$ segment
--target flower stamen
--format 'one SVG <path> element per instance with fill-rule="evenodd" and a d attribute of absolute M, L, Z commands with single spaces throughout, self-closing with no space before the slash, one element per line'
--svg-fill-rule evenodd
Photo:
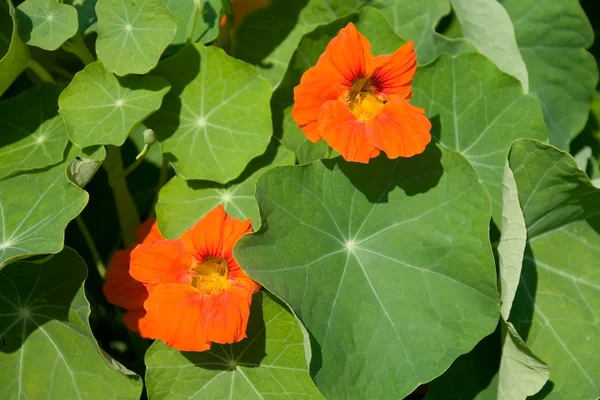
<path fill-rule="evenodd" d="M 220 293 L 227 289 L 231 286 L 227 278 L 228 272 L 228 264 L 226 259 L 213 256 L 208 256 L 203 259 L 201 263 L 195 264 L 190 270 L 191 281 L 190 284 L 204 294 L 209 295 Z"/>

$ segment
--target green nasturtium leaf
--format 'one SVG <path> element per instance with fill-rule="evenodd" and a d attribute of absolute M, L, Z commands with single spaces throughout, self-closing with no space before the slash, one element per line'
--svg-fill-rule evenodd
<path fill-rule="evenodd" d="M 163 52 L 171 42 L 176 33 L 177 25 L 175 18 L 161 0 L 98 0 L 96 7 L 96 12 L 98 20 L 98 38 L 96 42 L 96 50 L 99 60 L 103 62 L 107 70 L 121 76 L 129 74 L 145 74 L 156 66 Z"/>
<path fill-rule="evenodd" d="M 499 373 L 498 388 L 498 400 L 520 400 L 534 395 L 539 392 L 548 380 L 550 372 L 547 365 L 531 352 L 516 330 L 511 323 L 503 320 L 502 325 L 503 344 L 502 351 L 502 356 Z"/>
<path fill-rule="evenodd" d="M 89 325 L 90 306 L 85 296 L 83 286 L 87 274 L 86 265 L 73 249 L 67 248 L 41 264 L 22 261 L 11 265 L 0 271 L 0 333 L 3 342 L 0 348 L 0 398 L 5 399 L 115 399 L 138 399 L 142 388 L 141 379 L 136 375 L 126 376 L 107 363 L 94 338 Z"/>
<path fill-rule="evenodd" d="M 79 32 L 83 35 L 95 30 L 95 28 L 97 25 L 97 15 L 96 17 L 95 7 L 98 0 L 71 0 L 68 2 L 76 8 L 78 16 L 78 24 Z"/>
<path fill-rule="evenodd" d="M 328 146 L 324 139 L 315 144 L 309 141 L 293 119 L 290 113 L 294 103 L 293 89 L 298 85 L 303 74 L 316 63 L 330 41 L 338 34 L 339 30 L 346 26 L 349 22 L 353 22 L 357 28 L 371 43 L 371 49 L 375 55 L 390 54 L 399 48 L 404 42 L 394 32 L 379 11 L 371 7 L 365 7 L 358 13 L 354 13 L 317 28 L 303 36 L 297 49 L 292 58 L 281 82 L 273 94 L 271 105 L 273 116 L 274 135 L 279 138 L 284 145 L 295 153 L 299 163 L 305 163 L 326 157 Z"/>
<path fill-rule="evenodd" d="M 68 141 L 66 127 L 58 112 L 57 101 L 61 88 L 54 86 L 44 86 L 39 88 L 27 90 L 16 96 L 8 99 L 0 103 L 0 179 L 18 172 L 41 168 L 61 162 L 64 156 L 64 151 Z"/>
<path fill-rule="evenodd" d="M 20 38 L 18 32 L 18 24 L 15 15 L 15 10 L 10 0 L 0 0 L 0 94 L 1 96 L 10 85 L 27 66 L 29 59 L 29 52 L 27 47 Z"/>
<path fill-rule="evenodd" d="M 71 160 L 78 154 L 79 150 L 73 146 L 64 162 L 48 169 L 32 173 L 16 175 L 0 181 L 0 269 L 10 262 L 22 258 L 38 254 L 57 253 L 63 248 L 65 226 L 82 211 L 88 200 L 88 194 L 74 184 L 67 178 L 66 167 Z"/>
<path fill-rule="evenodd" d="M 173 178 L 161 189 L 156 206 L 157 219 L 160 231 L 165 237 L 175 239 L 192 226 L 208 212 L 219 204 L 223 204 L 227 213 L 231 216 L 242 220 L 251 219 L 255 230 L 260 224 L 260 215 L 254 195 L 256 183 L 260 175 L 269 168 L 280 165 L 293 165 L 295 161 L 294 153 L 273 143 L 269 148 L 266 153 L 252 160 L 239 178 L 225 185 L 207 181 L 187 181 L 177 176 Z"/>
<path fill-rule="evenodd" d="M 405 40 L 414 40 L 418 63 L 425 64 L 431 62 L 441 53 L 457 54 L 461 52 L 474 51 L 475 47 L 469 42 L 461 38 L 448 38 L 434 31 L 436 26 L 443 16 L 450 13 L 450 0 L 382 0 L 382 5 L 378 6 L 396 33 Z"/>
<path fill-rule="evenodd" d="M 598 81 L 598 69 L 593 56 L 584 49 L 591 47 L 594 37 L 592 28 L 585 14 L 577 0 L 503 0 L 502 2 L 513 22 L 517 41 L 528 71 L 530 93 L 536 97 L 542 105 L 545 120 L 548 127 L 550 144 L 564 150 L 568 150 L 570 141 L 582 130 L 585 125 L 595 89 Z"/>
<path fill-rule="evenodd" d="M 101 62 L 95 62 L 86 66 L 84 70 L 77 73 L 70 84 L 61 94 L 58 101 L 60 113 L 65 120 L 71 141 L 81 148 L 101 144 L 122 145 L 132 130 L 143 120 L 160 107 L 163 97 L 169 90 L 169 83 L 163 79 L 152 76 L 135 76 L 117 77 L 105 69 Z"/>
<path fill-rule="evenodd" d="M 310 379 L 304 347 L 305 337 L 297 321 L 284 305 L 269 294 L 258 292 L 253 298 L 247 332 L 247 338 L 238 343 L 228 345 L 212 344 L 211 350 L 203 352 L 180 352 L 170 348 L 157 340 L 147 352 L 146 359 L 147 371 L 145 375 L 150 399 L 246 399 L 250 400 L 279 399 L 324 399 Z"/>
<path fill-rule="evenodd" d="M 221 7 L 221 0 L 195 0 L 191 1 L 171 0 L 164 0 L 164 3 L 174 16 L 177 23 L 177 31 L 169 46 L 175 50 L 186 44 L 189 35 L 192 43 L 209 43 L 217 37 L 219 30 L 219 15 Z M 192 26 L 195 27 L 191 33 Z M 198 6 L 197 11 L 196 8 L 196 3 Z"/>
<path fill-rule="evenodd" d="M 95 146 L 91 147 L 85 148 L 67 165 L 67 175 L 72 182 L 81 188 L 85 187 L 93 177 L 102 164 L 106 156 L 106 150 L 104 146 Z"/>
<path fill-rule="evenodd" d="M 422 155 L 391 160 L 381 156 L 368 164 L 346 163 L 340 159 L 315 161 L 309 165 L 272 168 L 259 178 L 256 195 L 262 219 L 262 226 L 256 233 L 240 238 L 234 252 L 236 259 L 247 273 L 290 305 L 313 337 L 314 380 L 326 397 L 350 399 L 379 398 L 402 399 L 420 384 L 427 382 L 444 372 L 456 358 L 470 350 L 496 327 L 499 314 L 499 304 L 494 263 L 488 237 L 491 208 L 486 191 L 472 167 L 461 155 L 432 143 Z"/>
<path fill-rule="evenodd" d="M 463 53 L 456 56 L 442 55 L 435 61 L 418 69 L 413 82 L 414 97 L 412 103 L 424 108 L 427 116 L 432 120 L 432 135 L 441 143 L 465 156 L 474 167 L 489 191 L 493 207 L 493 217 L 496 222 L 501 220 L 502 198 L 502 182 L 506 156 L 512 142 L 519 138 L 530 138 L 546 140 L 547 132 L 541 109 L 534 97 L 524 94 L 519 81 L 501 71 L 487 58 L 477 53 Z"/>
<path fill-rule="evenodd" d="M 255 65 L 260 72 L 274 87 L 278 85 L 284 74 L 288 64 L 303 34 L 311 31 L 319 25 L 328 23 L 338 18 L 357 11 L 366 6 L 380 4 L 382 0 L 345 0 L 341 1 L 321 0 L 272 0 L 266 8 L 256 10 L 245 17 L 235 35 L 235 57 Z"/>
<path fill-rule="evenodd" d="M 600 397 L 600 354 L 597 350 L 600 346 L 600 325 L 597 311 L 600 307 L 600 283 L 598 271 L 598 261 L 600 245 L 600 190 L 592 185 L 584 172 L 579 169 L 571 156 L 543 143 L 530 140 L 517 140 L 509 152 L 509 165 L 513 172 L 527 228 L 527 243 L 519 285 L 510 316 L 510 320 L 531 351 L 547 363 L 550 369 L 551 397 L 569 399 L 594 399 Z"/>
<path fill-rule="evenodd" d="M 158 134 L 163 154 L 173 165 L 177 174 L 184 179 L 202 179 L 225 183 L 239 176 L 251 159 L 264 153 L 272 134 L 271 114 L 269 107 L 271 88 L 267 81 L 258 74 L 255 68 L 248 64 L 230 57 L 222 49 L 195 44 L 187 46 L 175 55 L 160 62 L 153 74 L 167 79 L 173 87 L 166 96 L 160 109 L 144 123 Z"/>
<path fill-rule="evenodd" d="M 76 33 L 78 29 L 78 19 L 77 10 L 71 5 L 58 3 L 54 0 L 26 0 L 17 7 L 17 17 L 19 21 L 19 28 L 20 36 L 26 44 L 48 50 L 55 50 Z"/>
<path fill-rule="evenodd" d="M 507 12 L 497 0 L 450 0 L 459 21 L 463 35 L 476 46 L 479 51 L 490 59 L 503 71 L 517 78 L 521 83 L 526 94 L 528 92 L 529 80 L 526 67 L 517 44 L 513 25 Z"/>

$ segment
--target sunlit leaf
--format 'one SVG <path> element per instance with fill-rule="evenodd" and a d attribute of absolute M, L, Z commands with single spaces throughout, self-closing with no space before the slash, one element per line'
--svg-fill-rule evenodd
<path fill-rule="evenodd" d="M 0 348 L 0 397 L 4 399 L 103 399 L 132 399 L 139 398 L 142 386 L 140 376 L 134 375 L 126 376 L 106 362 L 93 336 L 88 322 L 90 307 L 83 290 L 83 284 L 87 274 L 86 265 L 74 250 L 67 248 L 43 263 L 17 262 L 0 271 L 0 333 L 3 342 Z"/>
<path fill-rule="evenodd" d="M 176 173 L 184 179 L 204 179 L 224 183 L 238 177 L 251 159 L 263 153 L 268 145 L 272 132 L 271 114 L 269 108 L 271 86 L 250 65 L 230 57 L 222 49 L 195 44 L 186 47 L 176 55 L 161 62 L 153 73 L 170 81 L 172 88 L 166 96 L 159 111 L 146 121 L 146 125 L 158 134 L 164 156 L 173 163 Z"/>
<path fill-rule="evenodd" d="M 72 148 L 68 155 L 66 161 L 43 171 L 33 173 L 17 175 L 0 181 L 0 268 L 17 259 L 37 254 L 58 253 L 63 247 L 65 226 L 82 211 L 88 200 L 88 194 L 70 181 L 67 177 L 65 169 L 67 164 L 77 155 L 80 149 Z"/>
<path fill-rule="evenodd" d="M 497 0 L 450 0 L 461 25 L 462 34 L 477 47 L 479 51 L 490 59 L 503 71 L 517 78 L 521 83 L 526 94 L 529 89 L 529 80 L 527 70 L 517 44 L 513 25 L 506 11 Z"/>
<path fill-rule="evenodd" d="M 177 30 L 177 22 L 162 0 L 98 0 L 96 7 L 96 12 L 98 20 L 98 38 L 96 42 L 96 50 L 99 60 L 103 62 L 107 70 L 121 76 L 128 74 L 144 74 L 156 66 L 162 53 L 171 42 Z"/>
<path fill-rule="evenodd" d="M 456 56 L 443 55 L 431 64 L 418 68 L 413 84 L 415 95 L 412 103 L 424 108 L 427 115 L 432 121 L 432 133 L 441 143 L 465 156 L 474 167 L 489 191 L 492 200 L 494 221 L 499 222 L 501 218 L 502 200 L 502 182 L 506 156 L 511 143 L 517 138 L 530 138 L 545 140 L 547 135 L 541 108 L 535 98 L 524 94 L 520 83 L 514 78 L 503 73 L 488 59 L 480 54 L 464 53 Z"/>
<path fill-rule="evenodd" d="M 474 51 L 475 47 L 469 42 L 461 38 L 455 39 L 448 38 L 436 32 L 435 28 L 442 17 L 450 12 L 450 0 L 384 0 L 378 7 L 397 34 L 405 40 L 414 40 L 417 59 L 420 64 L 426 64 L 433 60 L 442 53 L 456 54 L 467 51 Z"/>
<path fill-rule="evenodd" d="M 597 311 L 600 307 L 600 283 L 597 263 L 600 246 L 600 190 L 592 185 L 584 172 L 579 169 L 571 156 L 545 144 L 529 140 L 519 140 L 512 146 L 509 156 L 509 165 L 513 172 L 527 228 L 527 245 L 519 285 L 510 315 L 510 320 L 531 351 L 547 363 L 550 369 L 550 389 L 556 398 L 573 399 L 600 398 L 600 355 L 597 350 L 600 346 L 600 323 L 597 317 Z"/>
<path fill-rule="evenodd" d="M 64 151 L 68 141 L 67 131 L 64 122 L 58 114 L 57 99 L 61 89 L 53 86 L 45 86 L 37 89 L 31 89 L 0 103 L 0 175 L 0 179 L 16 172 L 45 167 L 62 161 L 64 157 Z"/>
<path fill-rule="evenodd" d="M 77 73 L 70 84 L 61 94 L 59 98 L 59 111 L 66 123 L 71 141 L 81 147 L 103 144 L 122 145 L 131 131 L 145 118 L 159 108 L 163 97 L 169 90 L 168 82 L 160 78 L 152 76 L 137 76 L 117 77 L 105 69 L 101 62 L 95 62 L 86 66 L 84 70 Z"/>
<path fill-rule="evenodd" d="M 39 47 L 46 50 L 55 50 L 76 33 L 78 28 L 78 17 L 76 9 L 70 5 L 59 3 L 53 0 L 26 0 L 17 7 L 17 17 L 19 21 L 19 29 L 21 38 L 29 45 Z"/>
<path fill-rule="evenodd" d="M 326 397 L 352 399 L 377 398 L 403 398 L 420 384 L 429 381 L 446 370 L 454 359 L 470 350 L 497 325 L 499 306 L 494 263 L 488 239 L 488 231 L 491 208 L 487 194 L 476 173 L 462 156 L 431 144 L 425 153 L 411 158 L 391 160 L 381 156 L 367 164 L 346 163 L 339 159 L 318 161 L 302 166 L 272 168 L 259 178 L 256 195 L 263 223 L 257 233 L 242 237 L 236 246 L 235 256 L 245 271 L 290 305 L 314 338 L 312 349 L 314 358 L 320 359 L 313 378 Z"/>
<path fill-rule="evenodd" d="M 219 12 L 221 8 L 221 0 L 186 1 L 176 0 L 164 0 L 164 3 L 174 16 L 177 23 L 177 31 L 175 36 L 172 40 L 171 45 L 175 50 L 184 45 L 189 37 L 191 42 L 196 43 L 207 43 L 213 40 L 217 37 L 219 29 Z M 200 5 L 196 11 L 195 4 Z M 193 33 L 191 31 L 193 25 Z"/>
<path fill-rule="evenodd" d="M 254 195 L 256 183 L 261 174 L 273 166 L 294 164 L 295 158 L 292 152 L 281 147 L 270 146 L 268 151 L 263 155 L 251 161 L 242 175 L 237 179 L 225 185 L 207 181 L 186 181 L 178 177 L 173 178 L 161 189 L 156 207 L 157 219 L 161 233 L 168 238 L 177 238 L 205 215 L 209 211 L 218 205 L 223 204 L 227 213 L 231 216 L 242 220 L 251 219 L 255 229 L 260 225 L 260 217 L 257 204 Z"/>
<path fill-rule="evenodd" d="M 0 0 L 0 95 L 2 95 L 9 86 L 26 67 L 29 60 L 29 52 L 27 47 L 20 38 L 18 34 L 18 27 L 15 15 L 15 10 L 10 0 Z"/>
<path fill-rule="evenodd" d="M 564 150 L 569 150 L 569 142 L 584 128 L 598 79 L 598 69 L 593 56 L 585 50 L 591 45 L 594 39 L 593 30 L 578 0 L 504 0 L 502 2 L 513 22 L 517 41 L 528 71 L 530 93 L 536 97 L 542 105 L 545 120 L 548 127 L 550 143 Z"/>
<path fill-rule="evenodd" d="M 253 298 L 247 332 L 247 338 L 232 345 L 213 344 L 210 351 L 200 352 L 180 352 L 169 348 L 159 341 L 155 342 L 146 354 L 147 375 L 146 375 L 149 397 L 153 399 L 197 398 L 214 399 L 319 399 L 323 398 L 311 380 L 309 374 L 304 346 L 305 338 L 296 320 L 286 307 L 270 295 L 259 292 Z"/>

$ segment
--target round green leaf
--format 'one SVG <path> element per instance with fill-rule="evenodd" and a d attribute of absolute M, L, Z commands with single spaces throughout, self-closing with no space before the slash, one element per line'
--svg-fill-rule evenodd
<path fill-rule="evenodd" d="M 436 32 L 435 29 L 442 17 L 450 13 L 451 8 L 449 0 L 421 0 L 417 1 L 411 0 L 385 0 L 380 4 L 376 5 L 386 18 L 396 33 L 405 40 L 414 40 L 417 59 L 420 64 L 425 64 L 431 62 L 441 53 L 457 54 L 461 52 L 474 51 L 475 47 L 469 42 L 461 38 L 457 39 L 450 39 Z"/>
<path fill-rule="evenodd" d="M 76 33 L 78 29 L 78 19 L 77 10 L 71 5 L 59 3 L 53 0 L 27 0 L 18 6 L 17 11 L 17 17 L 19 20 L 19 27 L 20 35 L 26 44 L 39 47 L 46 50 L 55 50 Z"/>
<path fill-rule="evenodd" d="M 15 14 L 15 10 L 10 0 L 0 0 L 0 96 L 26 67 L 29 60 L 29 53 L 28 48 L 19 37 L 18 32 L 18 26 Z"/>
<path fill-rule="evenodd" d="M 242 220 L 251 219 L 255 229 L 259 226 L 260 216 L 254 195 L 256 183 L 260 175 L 272 166 L 294 164 L 295 160 L 293 153 L 282 147 L 276 148 L 276 143 L 272 144 L 265 154 L 252 160 L 242 175 L 237 179 L 225 185 L 207 181 L 187 181 L 177 176 L 173 178 L 161 189 L 156 207 L 157 219 L 161 233 L 167 238 L 177 238 L 205 215 L 209 211 L 218 205 L 223 204 L 227 213 L 231 216 Z"/>
<path fill-rule="evenodd" d="M 230 57 L 222 49 L 195 44 L 186 47 L 174 56 L 162 61 L 153 74 L 167 79 L 172 85 L 171 91 L 166 95 L 160 110 L 144 123 L 159 135 L 163 155 L 172 162 L 177 174 L 184 179 L 202 179 L 225 183 L 239 176 L 251 159 L 264 153 L 272 134 L 271 114 L 269 108 L 271 86 L 250 65 Z"/>
<path fill-rule="evenodd" d="M 65 226 L 82 211 L 88 200 L 88 194 L 68 180 L 66 173 L 66 166 L 80 150 L 73 147 L 69 153 L 66 161 L 51 168 L 33 173 L 17 175 L 4 180 L 0 181 L 0 269 L 11 261 L 33 255 L 59 252 L 63 247 Z"/>
<path fill-rule="evenodd" d="M 477 342 L 494 330 L 498 320 L 499 306 L 494 263 L 488 237 L 490 206 L 487 194 L 475 172 L 463 157 L 449 150 L 431 145 L 426 152 L 416 157 L 391 160 L 381 156 L 367 164 L 345 163 L 340 159 L 318 161 L 304 166 L 273 168 L 259 178 L 256 195 L 262 218 L 261 228 L 254 234 L 241 237 L 234 254 L 243 269 L 291 306 L 314 338 L 312 349 L 316 359 L 314 380 L 326 397 L 352 399 L 377 398 L 403 398 L 419 385 L 441 374 L 458 356 L 471 350 Z"/>
<path fill-rule="evenodd" d="M 149 115 L 159 108 L 163 97 L 170 89 L 168 82 L 160 78 L 152 76 L 137 76 L 117 77 L 105 69 L 101 62 L 95 62 L 86 66 L 84 70 L 77 73 L 70 84 L 61 94 L 58 100 L 60 113 L 66 122 L 71 141 L 81 148 L 101 144 L 122 145 L 127 137 L 136 126 Z"/>
<path fill-rule="evenodd" d="M 146 357 L 147 372 L 146 377 L 149 397 L 153 399 L 255 399 L 259 400 L 284 398 L 323 399 L 319 392 L 310 378 L 304 348 L 305 337 L 297 321 L 284 305 L 269 294 L 258 292 L 253 298 L 247 332 L 247 338 L 238 343 L 230 345 L 213 344 L 209 351 L 201 352 L 180 352 L 170 348 L 159 341 L 155 342 L 148 351 Z"/>
<path fill-rule="evenodd" d="M 14 173 L 44 167 L 58 163 L 64 159 L 64 151 L 68 141 L 67 131 L 64 122 L 58 114 L 57 100 L 60 92 L 60 88 L 53 86 L 45 86 L 40 88 L 27 90 L 16 96 L 8 99 L 0 103 L 0 133 L 0 179 Z"/>
<path fill-rule="evenodd" d="M 548 127 L 550 144 L 568 151 L 570 141 L 584 128 L 598 79 L 598 69 L 594 58 L 586 49 L 592 45 L 594 38 L 593 30 L 578 0 L 503 0 L 501 3 L 506 9 L 513 22 L 517 41 L 528 71 L 530 93 L 536 97 L 542 105 L 545 120 Z"/>
<path fill-rule="evenodd" d="M 169 50 L 173 49 L 177 49 L 185 45 L 189 36 L 191 42 L 198 43 L 207 43 L 213 41 L 217 36 L 219 32 L 219 15 L 221 7 L 221 0 L 190 1 L 170 0 L 164 0 L 164 3 L 174 16 L 177 23 L 177 32 L 171 43 Z M 194 10 L 197 4 L 199 9 Z M 193 27 L 193 32 L 190 32 Z"/>
<path fill-rule="evenodd" d="M 519 81 L 501 71 L 487 58 L 477 53 L 463 53 L 456 56 L 442 55 L 435 61 L 418 69 L 413 82 L 414 99 L 412 103 L 425 109 L 427 115 L 432 121 L 432 135 L 441 143 L 465 156 L 476 170 L 491 196 L 494 221 L 499 222 L 501 218 L 502 202 L 502 182 L 506 156 L 512 142 L 519 138 L 530 138 L 546 140 L 547 132 L 541 108 L 535 98 L 525 94 Z"/>
<path fill-rule="evenodd" d="M 85 296 L 83 286 L 87 271 L 85 263 L 74 250 L 67 248 L 43 263 L 17 262 L 0 271 L 0 333 L 3 342 L 0 348 L 0 397 L 4 399 L 106 399 L 138 399 L 142 388 L 141 379 L 133 373 L 127 376 L 108 364 L 93 336 L 88 322 L 90 306 Z"/>
<path fill-rule="evenodd" d="M 600 254 L 600 190 L 592 185 L 584 172 L 579 169 L 571 156 L 555 148 L 536 141 L 519 140 L 512 146 L 509 156 L 509 165 L 513 172 L 527 228 L 527 243 L 519 285 L 510 315 L 510 320 L 531 351 L 547 363 L 550 369 L 551 393 L 550 398 L 575 399 L 595 399 L 600 397 L 600 326 L 598 316 L 600 305 L 600 276 L 598 272 L 598 261 Z"/>
<path fill-rule="evenodd" d="M 96 12 L 98 20 L 98 38 L 96 42 L 96 50 L 99 60 L 103 62 L 107 70 L 121 76 L 128 74 L 144 74 L 156 66 L 162 53 L 171 42 L 177 30 L 177 22 L 162 0 L 98 0 L 96 7 Z"/>

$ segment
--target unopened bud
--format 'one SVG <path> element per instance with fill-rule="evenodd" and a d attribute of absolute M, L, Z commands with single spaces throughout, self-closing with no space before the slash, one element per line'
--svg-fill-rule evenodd
<path fill-rule="evenodd" d="M 143 133 L 144 139 L 144 143 L 147 145 L 153 145 L 156 141 L 157 140 L 155 132 L 151 129 L 146 129 Z"/>

